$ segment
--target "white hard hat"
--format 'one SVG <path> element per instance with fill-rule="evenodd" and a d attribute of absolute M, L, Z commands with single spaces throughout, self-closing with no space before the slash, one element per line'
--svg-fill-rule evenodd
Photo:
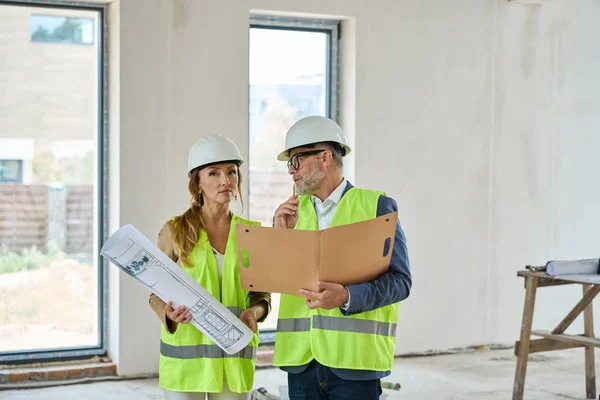
<path fill-rule="evenodd" d="M 191 149 L 188 156 L 188 174 L 194 169 L 206 165 L 220 162 L 233 161 L 237 161 L 239 167 L 244 161 L 236 144 L 231 140 L 219 134 L 211 134 L 198 140 Z"/>
<path fill-rule="evenodd" d="M 352 152 L 345 134 L 341 127 L 334 121 L 328 118 L 320 116 L 311 116 L 300 119 L 287 132 L 285 140 L 285 150 L 276 158 L 280 161 L 287 161 L 289 158 L 289 151 L 294 148 L 324 142 L 334 142 L 339 144 L 345 151 L 344 156 Z"/>

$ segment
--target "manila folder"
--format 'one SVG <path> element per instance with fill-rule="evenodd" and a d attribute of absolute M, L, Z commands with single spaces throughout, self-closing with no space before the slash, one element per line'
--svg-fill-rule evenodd
<path fill-rule="evenodd" d="M 281 293 L 299 296 L 299 289 L 318 291 L 317 282 L 322 281 L 338 283 L 344 285 L 355 284 L 369 281 L 388 270 L 394 242 L 398 213 L 395 212 L 366 221 L 315 231 L 263 227 L 240 224 L 236 226 L 240 275 L 242 287 L 247 290 L 274 293 Z"/>

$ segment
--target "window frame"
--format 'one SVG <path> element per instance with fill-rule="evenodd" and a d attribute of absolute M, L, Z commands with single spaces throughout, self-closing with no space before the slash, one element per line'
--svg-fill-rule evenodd
<path fill-rule="evenodd" d="M 108 10 L 109 4 L 61 0 L 0 0 L 0 6 L 34 7 L 38 8 L 89 11 L 97 11 L 98 47 L 98 74 L 97 85 L 98 89 L 97 120 L 98 136 L 96 145 L 97 155 L 97 168 L 98 172 L 96 196 L 97 204 L 97 248 L 100 249 L 102 245 L 108 238 L 108 102 Z M 41 362 L 64 361 L 90 358 L 96 356 L 103 356 L 107 354 L 108 338 L 107 294 L 108 284 L 108 262 L 102 258 L 99 253 L 95 255 L 97 270 L 97 287 L 98 299 L 97 322 L 98 338 L 96 345 L 65 348 L 55 348 L 35 350 L 23 350 L 4 352 L 0 352 L 0 364 L 25 364 L 33 362 Z"/>
<path fill-rule="evenodd" d="M 328 35 L 326 80 L 327 84 L 327 102 L 326 106 L 327 116 L 337 122 L 339 117 L 339 90 L 340 42 L 341 21 L 332 19 L 318 19 L 287 17 L 268 15 L 250 15 L 250 29 L 254 28 L 278 30 L 313 32 L 324 33 Z"/>
<path fill-rule="evenodd" d="M 250 17 L 250 22 L 249 31 L 253 28 L 278 30 L 287 31 L 293 31 L 316 32 L 328 34 L 327 52 L 326 87 L 327 89 L 326 116 L 339 123 L 339 90 L 340 86 L 339 79 L 340 75 L 339 71 L 340 67 L 340 45 L 341 21 L 334 19 L 321 19 L 279 16 L 274 15 L 252 14 Z M 260 345 L 274 345 L 276 328 L 262 328 L 260 331 Z M 248 176 L 248 181 L 251 181 L 252 177 Z"/>

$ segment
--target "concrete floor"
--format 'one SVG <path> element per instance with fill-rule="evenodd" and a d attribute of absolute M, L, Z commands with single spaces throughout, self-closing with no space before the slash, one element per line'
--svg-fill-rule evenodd
<path fill-rule="evenodd" d="M 515 359 L 511 350 L 496 350 L 429 357 L 401 358 L 397 359 L 392 374 L 387 380 L 401 383 L 402 387 L 400 391 L 384 390 L 389 399 L 443 400 L 465 399 L 482 400 L 511 398 L 515 366 Z M 585 399 L 584 358 L 582 349 L 575 349 L 542 354 L 532 355 L 528 368 L 528 378 L 526 382 L 525 400 L 548 400 Z M 62 400 L 163 399 L 156 379 L 142 379 L 144 380 L 116 381 L 38 389 L 0 391 L 0 400 Z M 256 372 L 255 387 L 265 386 L 270 392 L 277 394 L 279 385 L 286 384 L 285 374 L 277 369 L 263 369 Z"/>

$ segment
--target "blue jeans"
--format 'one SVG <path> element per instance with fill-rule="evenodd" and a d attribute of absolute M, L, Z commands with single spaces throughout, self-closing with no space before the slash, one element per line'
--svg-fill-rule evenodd
<path fill-rule="evenodd" d="M 310 364 L 303 372 L 296 374 L 288 373 L 288 391 L 290 400 L 378 400 L 382 392 L 380 379 L 361 381 L 349 380 L 345 380 L 339 377 L 327 367 L 322 365 L 314 359 Z"/>

